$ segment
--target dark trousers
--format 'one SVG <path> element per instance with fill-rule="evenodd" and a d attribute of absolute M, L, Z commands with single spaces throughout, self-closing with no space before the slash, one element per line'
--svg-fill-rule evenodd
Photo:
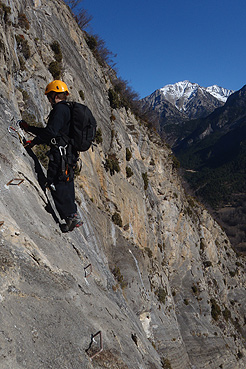
<path fill-rule="evenodd" d="M 54 184 L 56 190 L 51 191 L 54 202 L 61 219 L 64 219 L 72 214 L 76 213 L 77 209 L 77 207 L 75 203 L 75 198 L 74 181 L 72 180 L 69 182 L 57 182 Z"/>
<path fill-rule="evenodd" d="M 69 216 L 77 212 L 77 207 L 75 203 L 75 197 L 74 182 L 73 178 L 74 176 L 73 169 L 70 165 L 69 170 L 69 181 L 62 179 L 61 166 L 62 168 L 61 161 L 61 157 L 58 149 L 52 149 L 49 155 L 49 164 L 47 173 L 47 177 L 48 185 L 52 184 L 55 186 L 55 190 L 51 189 L 52 196 L 56 207 L 61 219 L 64 219 Z"/>

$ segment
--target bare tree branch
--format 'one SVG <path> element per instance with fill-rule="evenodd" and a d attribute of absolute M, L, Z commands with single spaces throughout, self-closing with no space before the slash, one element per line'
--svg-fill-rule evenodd
<path fill-rule="evenodd" d="M 73 10 L 84 0 L 66 0 L 65 2 L 66 2 L 68 6 L 69 4 L 70 9 Z"/>
<path fill-rule="evenodd" d="M 75 16 L 75 18 L 80 28 L 83 30 L 85 29 L 93 18 L 92 16 L 88 14 L 87 10 L 83 9 L 80 9 L 78 13 Z"/>

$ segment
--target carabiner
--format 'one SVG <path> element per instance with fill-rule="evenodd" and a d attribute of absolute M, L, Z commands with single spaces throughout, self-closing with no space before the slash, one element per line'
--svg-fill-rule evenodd
<path fill-rule="evenodd" d="M 22 136 L 21 135 L 13 126 L 9 126 L 8 128 L 8 132 L 14 137 L 17 138 L 17 135 L 19 139 L 22 144 L 24 145 L 24 139 L 26 139 Z"/>
<path fill-rule="evenodd" d="M 64 146 L 60 146 L 58 147 L 60 152 L 61 156 L 66 156 L 66 149 L 68 145 Z"/>

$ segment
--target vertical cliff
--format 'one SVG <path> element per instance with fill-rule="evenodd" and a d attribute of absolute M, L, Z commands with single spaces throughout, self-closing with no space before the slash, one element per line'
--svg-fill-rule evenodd
<path fill-rule="evenodd" d="M 0 3 L 1 32 L 0 51 L 0 199 L 0 281 L 0 367 L 4 369 L 62 368 L 173 369 L 203 368 L 244 369 L 246 364 L 245 353 L 245 260 L 234 254 L 226 235 L 205 209 L 191 197 L 185 194 L 175 168 L 175 161 L 171 152 L 154 132 L 149 131 L 141 121 L 124 108 L 111 109 L 107 91 L 112 87 L 107 69 L 100 66 L 91 53 L 80 30 L 66 5 L 61 0 L 17 0 Z M 49 208 L 50 195 L 42 190 L 42 172 L 35 155 L 26 152 L 19 140 L 8 133 L 8 126 L 23 117 L 33 124 L 44 124 L 50 108 L 43 94 L 45 86 L 52 80 L 51 63 L 58 60 L 52 44 L 59 42 L 62 59 L 57 65 L 71 92 L 71 99 L 86 103 L 94 114 L 102 133 L 102 141 L 93 149 L 81 155 L 82 171 L 76 179 L 76 196 L 84 226 L 68 234 L 61 233 L 56 215 Z M 9 183 L 13 178 L 20 181 Z"/>

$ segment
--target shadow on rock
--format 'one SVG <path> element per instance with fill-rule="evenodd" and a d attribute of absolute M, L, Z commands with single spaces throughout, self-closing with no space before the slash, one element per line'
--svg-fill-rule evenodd
<path fill-rule="evenodd" d="M 37 157 L 34 152 L 30 148 L 26 148 L 26 151 L 31 158 L 33 159 L 34 163 L 34 168 L 35 172 L 37 175 L 37 179 L 39 184 L 45 195 L 47 202 L 45 209 L 49 214 L 51 214 L 56 223 L 59 224 L 61 231 L 62 229 L 62 223 L 61 225 L 59 219 L 57 216 L 52 205 L 52 203 L 49 198 L 50 195 L 52 195 L 52 191 L 49 190 L 46 185 L 47 183 L 47 179 L 45 175 L 42 167 Z"/>

